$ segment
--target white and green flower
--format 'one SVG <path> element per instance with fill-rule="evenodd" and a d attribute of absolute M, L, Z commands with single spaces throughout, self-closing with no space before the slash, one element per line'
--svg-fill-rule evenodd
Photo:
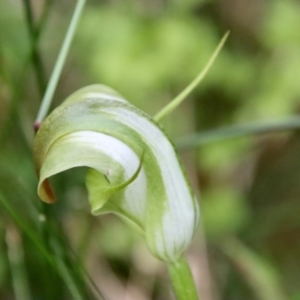
<path fill-rule="evenodd" d="M 156 257 L 169 262 L 175 262 L 180 258 L 190 243 L 198 223 L 199 213 L 198 204 L 187 181 L 173 146 L 161 128 L 152 118 L 129 103 L 121 96 L 110 88 L 100 85 L 93 85 L 84 88 L 71 95 L 65 102 L 52 112 L 39 129 L 34 142 L 34 154 L 36 167 L 39 177 L 38 194 L 43 201 L 50 203 L 55 201 L 53 192 L 48 182 L 48 178 L 56 174 L 71 168 L 85 166 L 89 168 L 87 174 L 86 181 L 92 213 L 96 215 L 111 212 L 119 215 L 137 227 L 145 236 L 150 250 Z"/>

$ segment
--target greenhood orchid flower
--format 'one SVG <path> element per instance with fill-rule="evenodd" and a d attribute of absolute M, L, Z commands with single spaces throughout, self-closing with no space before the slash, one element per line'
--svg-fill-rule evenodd
<path fill-rule="evenodd" d="M 50 203 L 55 202 L 55 197 L 48 181 L 49 177 L 69 169 L 83 166 L 88 167 L 86 181 L 92 213 L 96 215 L 112 212 L 127 220 L 142 232 L 152 253 L 160 259 L 171 263 L 178 261 L 190 243 L 198 223 L 199 211 L 197 202 L 191 190 L 172 144 L 159 125 L 149 116 L 129 103 L 115 91 L 102 85 L 93 85 L 81 89 L 70 96 L 64 103 L 54 110 L 42 124 L 35 138 L 34 145 L 34 156 L 36 169 L 39 175 L 38 194 L 43 201 Z"/>

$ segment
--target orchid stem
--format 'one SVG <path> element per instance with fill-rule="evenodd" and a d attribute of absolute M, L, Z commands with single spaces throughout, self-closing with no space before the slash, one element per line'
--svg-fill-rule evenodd
<path fill-rule="evenodd" d="M 171 279 L 174 292 L 177 300 L 199 300 L 197 292 L 191 272 L 189 267 L 184 257 L 181 257 L 177 262 L 170 264 L 169 265 L 169 271 Z"/>

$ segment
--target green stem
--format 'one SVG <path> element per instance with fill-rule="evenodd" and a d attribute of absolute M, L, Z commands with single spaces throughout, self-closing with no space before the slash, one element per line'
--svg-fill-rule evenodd
<path fill-rule="evenodd" d="M 34 126 L 35 130 L 37 131 L 41 123 L 46 116 L 50 107 L 53 96 L 65 61 L 72 41 L 76 30 L 79 19 L 85 4 L 85 0 L 77 0 L 76 6 L 73 15 L 68 29 L 63 43 L 57 59 L 52 73 L 44 96 Z"/>
<path fill-rule="evenodd" d="M 181 257 L 177 262 L 170 264 L 169 265 L 169 271 L 171 279 L 174 292 L 176 296 L 177 300 L 199 300 L 197 292 L 193 279 L 190 269 L 185 259 L 186 258 Z"/>
<path fill-rule="evenodd" d="M 280 131 L 284 131 L 300 129 L 300 117 L 296 116 L 297 117 L 291 117 L 277 121 L 263 122 L 254 122 L 237 125 L 230 126 L 216 129 L 209 130 L 191 135 L 181 139 L 176 143 L 178 148 L 182 151 L 187 150 L 203 145 L 228 139 L 236 138 L 254 134 L 262 134 L 275 132 Z"/>
<path fill-rule="evenodd" d="M 167 105 L 160 111 L 155 115 L 153 119 L 158 122 L 175 109 L 195 88 L 203 79 L 206 75 L 217 57 L 223 46 L 229 34 L 229 32 L 227 32 L 220 42 L 216 49 L 213 53 L 209 60 L 202 71 L 199 74 L 180 94 Z"/>

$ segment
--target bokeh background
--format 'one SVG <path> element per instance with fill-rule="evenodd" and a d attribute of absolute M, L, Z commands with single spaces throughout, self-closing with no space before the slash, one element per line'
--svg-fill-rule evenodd
<path fill-rule="evenodd" d="M 226 31 L 230 29 L 230 35 L 221 53 L 207 76 L 182 105 L 161 123 L 178 146 L 184 137 L 210 129 L 249 122 L 275 120 L 298 114 L 300 109 L 300 1 L 293 0 L 88 0 L 71 47 L 51 108 L 57 107 L 71 92 L 89 84 L 100 83 L 113 87 L 139 108 L 153 115 L 176 96 L 199 72 Z M 246 136 L 179 150 L 190 180 L 200 200 L 202 223 L 187 254 L 202 300 L 300 300 L 300 141 L 298 131 Z M 37 179 L 32 162 L 31 149 L 34 133 L 32 127 L 46 86 L 73 12 L 75 1 L 33 0 L 0 0 L 0 195 L 26 223 L 36 225 L 39 219 L 40 203 L 36 195 Z M 83 264 L 106 299 L 172 299 L 166 266 L 150 255 L 142 238 L 116 217 L 109 215 L 98 217 L 91 216 L 84 184 L 84 170 L 72 170 L 57 176 L 54 180 L 59 201 L 51 208 L 65 235 L 64 239 L 76 254 L 78 264 Z M 4 206 L 1 199 L 0 222 L 0 299 L 28 299 L 16 297 L 14 264 L 24 264 L 17 271 L 31 299 L 71 299 L 69 290 L 56 272 L 51 269 L 38 249 Z"/>

